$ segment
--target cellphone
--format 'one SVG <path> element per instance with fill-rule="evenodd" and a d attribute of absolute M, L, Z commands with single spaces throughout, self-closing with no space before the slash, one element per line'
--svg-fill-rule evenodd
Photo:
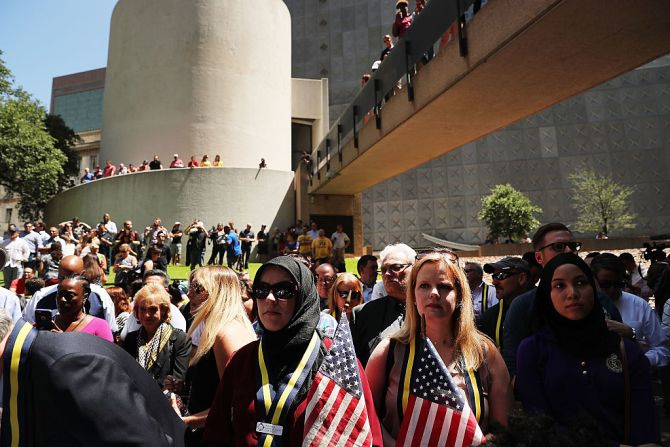
<path fill-rule="evenodd" d="M 53 329 L 52 314 L 51 310 L 45 309 L 36 309 L 35 314 L 36 328 L 39 330 L 49 330 Z"/>

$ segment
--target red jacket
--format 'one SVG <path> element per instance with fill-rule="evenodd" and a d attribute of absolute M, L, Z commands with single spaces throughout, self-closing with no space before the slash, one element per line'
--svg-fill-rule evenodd
<path fill-rule="evenodd" d="M 256 424 L 258 420 L 255 410 L 256 390 L 257 392 L 256 373 L 259 341 L 255 341 L 243 347 L 231 357 L 227 365 L 209 413 L 203 438 L 203 446 L 243 446 L 256 447 L 257 441 Z M 373 437 L 373 446 L 382 446 L 383 442 L 380 424 L 376 414 L 374 404 L 365 373 L 359 361 L 358 365 L 370 426 Z M 304 426 L 305 410 L 307 405 L 307 401 L 306 397 L 297 407 L 286 426 L 289 430 L 289 439 L 285 445 L 298 447 L 302 445 Z M 326 347 L 330 348 L 332 340 L 326 338 L 323 342 Z"/>

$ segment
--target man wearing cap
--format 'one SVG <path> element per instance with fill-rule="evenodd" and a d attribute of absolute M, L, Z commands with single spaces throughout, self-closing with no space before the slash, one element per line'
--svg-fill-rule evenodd
<path fill-rule="evenodd" d="M 178 154 L 175 153 L 173 156 L 173 160 L 170 165 L 169 167 L 172 168 L 183 168 L 184 166 L 183 160 L 180 159 Z"/>
<path fill-rule="evenodd" d="M 484 264 L 484 271 L 492 275 L 493 282 L 496 292 L 496 296 L 499 302 L 486 311 L 481 318 L 478 325 L 479 329 L 491 338 L 499 349 L 502 349 L 503 337 L 503 326 L 506 315 L 510 305 L 515 298 L 528 290 L 530 284 L 529 280 L 530 270 L 528 263 L 520 258 L 514 257 L 504 257 L 499 262 Z"/>
<path fill-rule="evenodd" d="M 30 254 L 30 246 L 24 239 L 19 238 L 19 229 L 14 225 L 10 225 L 8 229 L 9 239 L 4 240 L 0 245 L 7 253 L 5 264 L 3 268 L 4 282 L 6 286 L 9 286 L 13 280 L 22 276 L 23 270 L 23 263 L 28 261 Z"/>
<path fill-rule="evenodd" d="M 392 28 L 392 35 L 399 38 L 402 38 L 410 27 L 412 23 L 412 17 L 409 13 L 407 0 L 397 0 L 396 5 L 397 10 Z"/>

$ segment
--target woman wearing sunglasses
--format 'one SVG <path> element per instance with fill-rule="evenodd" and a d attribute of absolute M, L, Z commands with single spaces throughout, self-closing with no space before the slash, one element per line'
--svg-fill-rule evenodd
<path fill-rule="evenodd" d="M 452 253 L 433 252 L 421 254 L 412 269 L 407 286 L 405 319 L 401 328 L 389 339 L 383 340 L 373 352 L 367 365 L 366 370 L 377 411 L 381 419 L 385 446 L 394 446 L 401 433 L 404 417 L 413 417 L 407 406 L 410 379 L 419 373 L 411 365 L 421 365 L 417 353 L 422 349 L 421 332 L 431 341 L 461 394 L 466 400 L 484 434 L 492 422 L 506 426 L 512 399 L 508 373 L 502 358 L 494 344 L 476 329 L 474 321 L 474 312 L 467 279 Z M 441 374 L 434 362 L 432 367 L 420 373 L 427 377 L 425 384 L 430 381 L 431 376 Z M 425 330 L 420 329 L 421 321 L 425 321 Z M 445 385 L 441 383 L 436 391 L 442 390 Z"/>
<path fill-rule="evenodd" d="M 300 262 L 290 256 L 279 256 L 262 265 L 256 274 L 251 294 L 256 303 L 259 321 L 264 332 L 261 340 L 250 344 L 237 351 L 228 364 L 207 420 L 204 441 L 206 445 L 221 446 L 235 445 L 240 446 L 273 445 L 302 446 L 308 392 L 331 343 L 330 339 L 321 339 L 317 330 L 320 317 L 319 300 L 312 273 Z M 358 370 L 363 393 L 360 398 L 366 402 L 371 431 L 374 439 L 373 445 L 381 445 L 381 435 L 366 379 L 359 364 Z"/>
<path fill-rule="evenodd" d="M 360 281 L 351 273 L 340 273 L 337 277 L 330 291 L 328 299 L 328 309 L 323 311 L 330 314 L 338 323 L 340 319 L 342 310 L 346 312 L 348 320 L 351 321 L 351 312 L 354 307 L 362 303 L 362 290 Z"/>
<path fill-rule="evenodd" d="M 199 446 L 205 423 L 214 395 L 227 364 L 233 353 L 254 340 L 256 336 L 244 308 L 238 276 L 232 269 L 220 266 L 208 266 L 193 271 L 190 276 L 188 296 L 190 303 L 190 311 L 194 319 L 189 331 L 193 346 L 187 372 L 186 382 L 190 385 L 190 392 L 186 398 L 186 404 L 190 415 L 183 418 L 188 428 L 186 434 L 186 446 Z M 180 388 L 177 382 L 175 388 Z M 180 391 L 174 388 L 170 391 Z"/>
<path fill-rule="evenodd" d="M 560 423 L 567 426 L 586 415 L 595 421 L 613 444 L 636 445 L 659 442 L 651 383 L 651 375 L 649 363 L 636 342 L 621 337 L 608 329 L 603 308 L 596 296 L 597 290 L 593 272 L 578 255 L 565 253 L 556 256 L 544 266 L 535 301 L 535 315 L 541 327 L 540 331 L 524 340 L 518 348 L 516 391 L 526 411 L 546 413 Z"/>

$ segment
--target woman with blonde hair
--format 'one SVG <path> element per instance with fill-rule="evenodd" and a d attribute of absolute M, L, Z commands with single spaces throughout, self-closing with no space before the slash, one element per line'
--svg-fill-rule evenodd
<path fill-rule="evenodd" d="M 194 318 L 189 332 L 194 346 L 189 364 L 186 383 L 190 383 L 190 393 L 187 404 L 190 415 L 185 417 L 184 421 L 191 430 L 187 430 L 186 445 L 199 445 L 204 425 L 218 385 L 229 359 L 235 351 L 255 340 L 256 336 L 243 304 L 238 276 L 232 269 L 221 266 L 208 266 L 193 271 L 190 276 L 188 297 L 190 301 L 190 311 Z"/>
<path fill-rule="evenodd" d="M 492 341 L 477 330 L 474 323 L 474 314 L 469 286 L 463 270 L 458 266 L 458 259 L 454 253 L 430 252 L 420 257 L 412 268 L 407 289 L 405 320 L 400 330 L 388 339 L 381 342 L 373 352 L 367 365 L 366 371 L 377 410 L 381 419 L 385 445 L 395 445 L 403 420 L 403 413 L 406 409 L 405 379 L 412 371 L 403 365 L 411 364 L 408 359 L 416 349 L 412 349 L 421 338 L 417 336 L 423 318 L 425 322 L 425 336 L 430 339 L 458 388 L 474 413 L 484 434 L 492 422 L 506 426 L 512 399 L 509 375 L 501 356 Z"/>
<path fill-rule="evenodd" d="M 141 326 L 139 330 L 128 333 L 123 343 L 123 348 L 136 359 L 141 366 L 152 376 L 159 386 L 163 388 L 168 375 L 170 384 L 174 381 L 184 379 L 191 350 L 191 342 L 189 336 L 184 332 L 171 326 L 170 296 L 162 286 L 155 283 L 149 283 L 143 287 L 135 294 L 133 312 Z"/>
<path fill-rule="evenodd" d="M 354 307 L 362 303 L 362 289 L 360 281 L 351 273 L 340 273 L 337 277 L 333 285 L 330 290 L 328 298 L 328 309 L 322 312 L 326 312 L 339 322 L 342 310 L 345 310 L 348 319 L 351 320 L 351 312 Z"/>

